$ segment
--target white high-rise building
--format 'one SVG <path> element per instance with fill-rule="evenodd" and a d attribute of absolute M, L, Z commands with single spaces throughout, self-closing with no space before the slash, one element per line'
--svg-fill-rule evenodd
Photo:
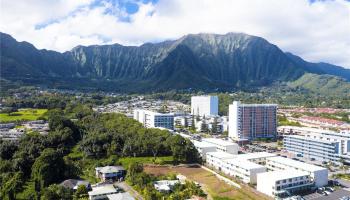
<path fill-rule="evenodd" d="M 229 137 L 237 141 L 252 140 L 259 138 L 272 138 L 276 137 L 277 129 L 277 104 L 242 104 L 238 101 L 234 101 L 233 103 L 229 105 Z"/>
<path fill-rule="evenodd" d="M 164 128 L 172 130 L 174 129 L 174 114 L 172 113 L 159 113 L 151 111 L 145 110 L 140 110 L 136 109 L 135 111 L 134 109 L 134 119 L 138 121 L 148 128 Z"/>
<path fill-rule="evenodd" d="M 207 116 L 211 116 L 218 115 L 218 97 L 216 96 L 192 96 L 191 99 L 191 113 L 192 115 Z"/>

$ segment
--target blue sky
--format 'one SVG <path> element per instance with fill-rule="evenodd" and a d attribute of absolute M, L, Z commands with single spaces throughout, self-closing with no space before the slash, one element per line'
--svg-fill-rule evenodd
<path fill-rule="evenodd" d="M 49 49 L 64 52 L 78 45 L 110 44 L 117 43 L 125 45 L 139 45 L 146 42 L 156 42 L 171 39 L 176 39 L 186 34 L 202 32 L 224 34 L 228 32 L 240 32 L 263 37 L 272 43 L 278 45 L 282 50 L 294 53 L 309 61 L 318 62 L 327 62 L 350 68 L 350 2 L 343 0 L 15 0 L 2 0 L 0 9 L 0 31 L 10 34 L 20 41 L 28 41 L 40 49 Z"/>

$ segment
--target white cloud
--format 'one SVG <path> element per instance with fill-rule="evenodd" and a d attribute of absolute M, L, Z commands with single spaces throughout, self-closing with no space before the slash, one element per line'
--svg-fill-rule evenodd
<path fill-rule="evenodd" d="M 69 50 L 75 46 L 96 44 L 119 43 L 126 45 L 138 45 L 145 42 L 153 42 L 168 39 L 175 39 L 189 33 L 207 32 L 212 33 L 242 32 L 263 37 L 277 45 L 283 50 L 292 52 L 307 60 L 317 62 L 321 61 L 336 64 L 350 68 L 350 2 L 343 0 L 328 0 L 311 3 L 307 0 L 160 0 L 155 4 L 149 3 L 145 4 L 139 3 L 139 10 L 134 14 L 128 15 L 124 8 L 120 8 L 106 1 L 93 6 L 97 2 L 90 0 L 2 0 L 1 8 L 0 31 L 8 33 L 20 41 L 25 40 L 32 43 L 39 48 L 44 48 L 62 51 Z M 128 17 L 129 21 L 124 21 L 125 17 Z"/>

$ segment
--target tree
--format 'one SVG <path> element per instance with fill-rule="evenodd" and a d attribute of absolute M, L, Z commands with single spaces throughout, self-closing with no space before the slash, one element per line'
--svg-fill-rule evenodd
<path fill-rule="evenodd" d="M 8 200 L 15 200 L 15 196 L 21 189 L 24 182 L 23 178 L 23 174 L 21 172 L 17 172 L 12 176 L 8 177 L 9 179 L 2 185 L 1 190 L 0 199 L 5 199 L 7 196 Z"/>
<path fill-rule="evenodd" d="M 188 119 L 185 115 L 184 120 L 184 128 L 188 128 Z"/>
<path fill-rule="evenodd" d="M 69 189 L 59 185 L 55 184 L 53 184 L 48 187 L 43 189 L 41 197 L 41 200 L 72 200 L 72 196 L 73 194 L 72 190 Z"/>
<path fill-rule="evenodd" d="M 39 182 L 41 187 L 42 188 L 46 187 L 51 184 L 59 181 L 63 178 L 65 178 L 61 176 L 64 174 L 65 164 L 62 155 L 54 150 L 55 149 L 47 148 L 41 154 L 35 161 L 32 167 L 32 175 L 33 179 Z"/>
<path fill-rule="evenodd" d="M 13 154 L 15 153 L 18 148 L 18 146 L 15 142 L 9 141 L 4 141 L 0 143 L 0 158 L 7 160 L 12 158 Z"/>
<path fill-rule="evenodd" d="M 204 121 L 206 120 L 202 120 L 201 127 L 201 132 L 207 133 L 208 131 L 208 126 L 206 122 Z"/>
<path fill-rule="evenodd" d="M 79 185 L 74 195 L 75 195 L 76 198 L 87 197 L 88 195 L 88 191 L 85 185 Z"/>
<path fill-rule="evenodd" d="M 180 162 L 190 163 L 197 162 L 199 161 L 199 157 L 198 152 L 190 140 L 184 138 L 179 135 L 176 135 L 168 138 L 168 143 L 171 149 L 173 157 L 174 163 L 174 164 L 178 164 Z"/>
<path fill-rule="evenodd" d="M 137 177 L 139 173 L 143 172 L 143 165 L 141 163 L 135 162 L 131 162 L 128 167 L 127 176 L 126 178 L 128 182 L 132 185 L 135 185 L 137 182 Z"/>
<path fill-rule="evenodd" d="M 216 133 L 218 133 L 218 129 L 220 129 L 218 127 L 219 125 L 217 117 L 215 117 L 212 124 L 211 132 L 215 134 Z"/>
<path fill-rule="evenodd" d="M 195 118 L 193 114 L 192 116 L 191 125 L 191 129 L 192 131 L 196 131 L 195 122 Z"/>

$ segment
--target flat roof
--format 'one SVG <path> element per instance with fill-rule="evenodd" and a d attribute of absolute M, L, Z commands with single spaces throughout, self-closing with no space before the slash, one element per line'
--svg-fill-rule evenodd
<path fill-rule="evenodd" d="M 228 141 L 220 139 L 214 138 L 203 138 L 202 141 L 203 141 L 217 145 L 222 146 L 239 146 L 237 145 L 239 144 L 235 143 Z"/>
<path fill-rule="evenodd" d="M 330 144 L 335 143 L 340 141 L 332 141 L 324 139 L 315 138 L 311 137 L 307 137 L 304 135 L 305 136 L 297 135 L 287 135 L 283 137 L 287 138 L 285 137 L 294 138 L 306 140 L 313 141 L 317 142 Z"/>
<path fill-rule="evenodd" d="M 216 148 L 216 144 L 215 146 L 214 144 L 203 141 L 191 140 L 191 141 L 194 145 L 195 147 L 204 148 L 208 147 L 212 147 Z"/>
<path fill-rule="evenodd" d="M 107 195 L 107 198 L 110 200 L 132 200 L 136 199 L 129 194 L 130 193 L 124 192 L 122 193 L 120 193 Z"/>
<path fill-rule="evenodd" d="M 254 152 L 256 153 L 252 153 L 240 154 L 236 155 L 237 157 L 237 158 L 249 160 L 252 159 L 265 158 L 278 156 L 276 154 L 265 152 Z"/>
<path fill-rule="evenodd" d="M 124 167 L 120 166 L 106 166 L 102 167 L 96 167 L 95 170 L 100 172 L 103 173 L 117 173 L 117 172 L 125 170 Z"/>
<path fill-rule="evenodd" d="M 105 185 L 94 187 L 93 186 L 92 191 L 88 192 L 89 196 L 96 195 L 110 194 L 111 193 L 117 192 L 117 189 L 112 185 L 114 184 L 107 184 L 109 185 Z"/>
<path fill-rule="evenodd" d="M 306 172 L 301 171 L 297 170 L 279 170 L 275 171 L 271 171 L 262 173 L 258 173 L 257 176 L 262 179 L 266 179 L 265 178 L 271 181 L 271 180 L 274 181 L 288 179 L 303 176 L 308 176 L 310 175 Z"/>
<path fill-rule="evenodd" d="M 309 171 L 310 172 L 322 170 L 327 170 L 326 168 L 310 164 L 309 164 L 302 162 L 287 158 L 286 158 L 279 156 L 275 156 L 277 157 L 271 157 L 266 159 L 269 160 L 284 164 L 285 165 L 301 169 L 305 171 Z"/>
<path fill-rule="evenodd" d="M 211 156 L 216 157 L 220 159 L 224 159 L 235 158 L 235 155 L 233 154 L 228 153 L 224 152 L 207 152 L 206 154 L 207 156 L 209 155 L 213 155 Z"/>
<path fill-rule="evenodd" d="M 245 169 L 251 170 L 249 169 L 263 168 L 267 168 L 263 166 L 250 161 L 244 159 L 234 158 L 233 159 L 229 159 L 225 160 L 226 163 L 235 165 Z"/>

